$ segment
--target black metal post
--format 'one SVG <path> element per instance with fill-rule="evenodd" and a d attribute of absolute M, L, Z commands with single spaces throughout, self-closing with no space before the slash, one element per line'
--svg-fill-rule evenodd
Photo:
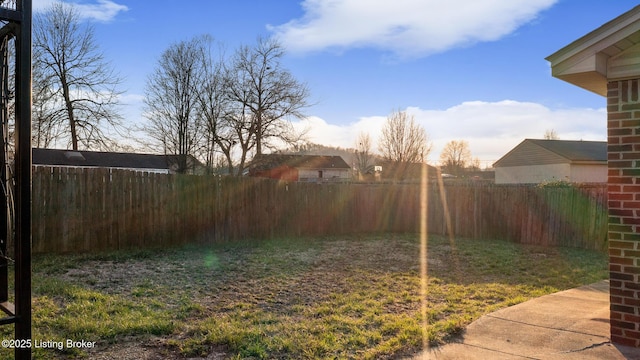
<path fill-rule="evenodd" d="M 21 0 L 17 5 L 17 10 L 21 15 L 21 20 L 16 40 L 16 127 L 15 132 L 16 148 L 15 171 L 16 178 L 15 237 L 15 253 L 16 313 L 17 319 L 15 327 L 16 340 L 31 340 L 31 211 L 31 172 L 32 168 L 31 127 L 31 56 L 32 40 L 31 35 L 32 27 L 32 0 Z M 16 348 L 15 353 L 16 359 L 31 359 L 31 348 Z"/>
<path fill-rule="evenodd" d="M 8 181 L 8 161 L 6 152 L 8 136 L 8 124 L 9 116 L 8 112 L 9 98 L 9 81 L 8 50 L 9 36 L 5 35 L 0 38 L 0 143 L 0 205 L 0 245 L 0 303 L 5 303 L 9 301 L 8 282 L 8 256 L 7 249 L 9 240 L 12 235 L 9 216 L 10 196 L 10 185 Z"/>

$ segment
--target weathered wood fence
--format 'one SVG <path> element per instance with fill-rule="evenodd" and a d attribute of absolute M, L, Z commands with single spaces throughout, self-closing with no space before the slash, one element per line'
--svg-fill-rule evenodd
<path fill-rule="evenodd" d="M 420 186 L 416 184 L 344 184 L 280 183 L 263 179 L 153 174 L 115 170 L 35 167 L 33 174 L 33 252 L 77 252 L 171 245 L 192 242 L 222 242 L 246 238 L 391 232 L 414 232 L 419 230 L 420 208 Z M 453 230 L 456 236 L 476 238 L 496 238 L 525 243 L 555 246 L 572 246 L 593 249 L 605 249 L 607 229 L 606 186 L 547 188 L 477 184 L 446 184 L 444 190 Z M 447 234 L 446 218 L 440 189 L 434 183 L 427 187 L 428 201 L 428 228 L 430 233 Z"/>

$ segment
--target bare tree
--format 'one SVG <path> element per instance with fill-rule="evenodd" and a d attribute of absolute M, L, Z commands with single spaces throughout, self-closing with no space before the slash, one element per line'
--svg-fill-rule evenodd
<path fill-rule="evenodd" d="M 231 153 L 234 141 L 227 138 L 231 132 L 225 127 L 228 123 L 226 120 L 229 104 L 226 91 L 224 90 L 225 70 L 222 58 L 218 61 L 214 60 L 211 48 L 212 42 L 212 38 L 207 35 L 202 37 L 202 47 L 200 52 L 201 70 L 200 83 L 196 88 L 196 94 L 198 101 L 198 111 L 203 120 L 204 134 L 202 150 L 207 168 L 212 169 L 219 161 L 219 156 L 218 148 L 222 152 L 229 163 L 229 169 L 233 168 Z"/>
<path fill-rule="evenodd" d="M 39 106 L 41 112 L 36 119 L 38 124 L 45 125 L 35 130 L 54 131 L 45 136 L 49 140 L 55 133 L 54 129 L 65 129 L 65 136 L 74 150 L 78 149 L 80 144 L 87 148 L 107 148 L 113 146 L 114 142 L 107 133 L 114 129 L 119 132 L 121 125 L 121 117 L 117 110 L 119 92 L 117 88 L 121 81 L 111 68 L 98 48 L 94 35 L 94 29 L 90 24 L 81 23 L 78 10 L 72 5 L 56 1 L 46 12 L 34 15 L 33 39 L 34 45 L 33 66 L 39 74 L 38 82 L 34 82 L 34 94 L 44 96 L 40 99 L 45 103 Z"/>
<path fill-rule="evenodd" d="M 54 121 L 55 107 L 52 105 L 55 104 L 55 92 L 42 71 L 41 67 L 33 67 L 32 73 L 32 142 L 34 147 L 39 148 L 45 148 L 52 147 L 60 139 L 64 137 L 65 131 L 64 124 L 58 123 Z"/>
<path fill-rule="evenodd" d="M 189 156 L 194 156 L 201 146 L 201 139 L 203 135 L 203 126 L 201 117 L 198 113 L 199 105 L 199 88 L 201 84 L 203 43 L 207 40 L 203 37 L 196 37 L 189 41 L 183 41 L 173 44 L 162 53 L 155 71 L 148 77 L 145 94 L 146 116 L 150 123 L 144 129 L 165 154 L 178 155 L 178 172 L 187 172 Z"/>
<path fill-rule="evenodd" d="M 424 128 L 415 122 L 414 117 L 406 113 L 406 111 L 394 111 L 388 117 L 382 129 L 381 137 L 379 141 L 379 150 L 381 155 L 387 160 L 402 163 L 415 163 L 424 162 L 431 150 L 431 145 L 428 140 L 427 134 Z"/>
<path fill-rule="evenodd" d="M 151 123 L 144 129 L 166 153 L 185 155 L 199 155 L 211 166 L 219 153 L 224 154 L 230 173 L 242 174 L 246 162 L 252 153 L 260 154 L 269 143 L 269 139 L 276 138 L 291 143 L 299 139 L 288 119 L 301 116 L 301 109 L 307 105 L 308 88 L 296 81 L 290 73 L 281 67 L 280 62 L 284 52 L 276 41 L 260 39 L 256 48 L 242 47 L 236 51 L 230 63 L 224 61 L 222 56 L 216 61 L 211 50 L 212 40 L 210 36 L 201 36 L 171 46 L 163 53 L 155 71 L 148 79 L 146 93 L 147 117 Z"/>
<path fill-rule="evenodd" d="M 249 111 L 247 105 L 242 103 L 236 103 L 225 116 L 224 130 L 218 137 L 217 143 L 226 157 L 231 175 L 233 172 L 233 164 L 232 153 L 235 148 L 239 148 L 239 152 L 235 175 L 242 176 L 250 152 L 254 150 L 256 146 L 255 137 L 255 122 L 253 114 Z"/>
<path fill-rule="evenodd" d="M 468 142 L 464 140 L 452 140 L 446 144 L 440 156 L 441 165 L 446 172 L 457 176 L 461 174 L 464 169 L 471 164 L 472 160 L 471 151 L 470 153 Z"/>
<path fill-rule="evenodd" d="M 371 152 L 371 139 L 368 133 L 361 132 L 358 136 L 356 143 L 356 152 L 355 156 L 356 160 L 356 168 L 361 175 L 367 173 L 370 169 L 373 164 L 371 163 L 373 156 Z"/>
<path fill-rule="evenodd" d="M 557 133 L 554 129 L 547 129 L 544 134 L 544 139 L 549 140 L 559 140 L 559 137 Z"/>
<path fill-rule="evenodd" d="M 245 126 L 255 144 L 256 155 L 261 155 L 265 147 L 269 145 L 269 139 L 276 138 L 290 143 L 299 139 L 288 120 L 292 117 L 303 117 L 302 109 L 308 106 L 307 99 L 309 95 L 308 87 L 304 84 L 297 81 L 290 72 L 282 67 L 281 60 L 284 54 L 283 48 L 276 40 L 259 38 L 256 47 L 241 46 L 236 52 L 230 65 L 228 81 L 225 86 L 229 93 L 229 100 L 240 104 L 239 108 L 250 113 L 242 116 L 250 121 L 249 126 Z"/>
<path fill-rule="evenodd" d="M 478 157 L 474 157 L 470 164 L 468 166 L 469 169 L 473 171 L 480 171 L 481 169 L 481 162 L 479 158 Z"/>

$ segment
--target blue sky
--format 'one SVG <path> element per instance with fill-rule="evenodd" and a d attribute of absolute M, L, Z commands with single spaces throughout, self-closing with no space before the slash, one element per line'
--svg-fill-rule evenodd
<path fill-rule="evenodd" d="M 525 138 L 541 138 L 547 129 L 554 129 L 562 139 L 606 140 L 605 99 L 551 77 L 549 65 L 545 57 L 637 5 L 637 1 L 571 0 L 396 0 L 392 1 L 346 0 L 267 1 L 263 0 L 198 0 L 181 3 L 173 1 L 67 0 L 78 5 L 86 20 L 94 23 L 101 48 L 116 70 L 124 79 L 123 112 L 129 122 L 143 123 L 142 102 L 146 78 L 153 70 L 161 53 L 172 43 L 209 33 L 231 53 L 240 45 L 252 45 L 258 36 L 277 36 L 288 51 L 283 63 L 297 79 L 309 85 L 313 106 L 306 110 L 308 117 L 295 123 L 296 127 L 308 129 L 309 141 L 343 147 L 353 147 L 358 133 L 367 131 L 375 141 L 386 116 L 393 110 L 407 110 L 424 126 L 434 146 L 429 161 L 436 164 L 443 145 L 450 140 L 468 140 L 472 154 L 485 165 L 494 162 Z M 45 8 L 51 0 L 33 0 L 35 12 Z"/>

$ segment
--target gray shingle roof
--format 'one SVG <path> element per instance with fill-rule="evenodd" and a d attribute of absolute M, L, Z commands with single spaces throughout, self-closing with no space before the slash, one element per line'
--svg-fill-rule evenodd
<path fill-rule="evenodd" d="M 521 166 L 560 163 L 589 162 L 607 162 L 607 143 L 603 141 L 555 140 L 526 139 L 510 151 L 495 163 L 493 167 L 508 166 Z"/>
<path fill-rule="evenodd" d="M 544 140 L 528 139 L 533 143 L 555 153 L 572 161 L 607 161 L 607 143 L 603 141 L 579 141 L 557 140 Z"/>
<path fill-rule="evenodd" d="M 34 165 L 72 166 L 83 167 L 96 167 L 115 168 L 138 169 L 170 169 L 170 165 L 176 161 L 176 156 L 172 155 L 164 155 L 110 152 L 80 151 L 53 149 L 46 149 L 34 148 L 32 151 L 32 161 Z"/>

